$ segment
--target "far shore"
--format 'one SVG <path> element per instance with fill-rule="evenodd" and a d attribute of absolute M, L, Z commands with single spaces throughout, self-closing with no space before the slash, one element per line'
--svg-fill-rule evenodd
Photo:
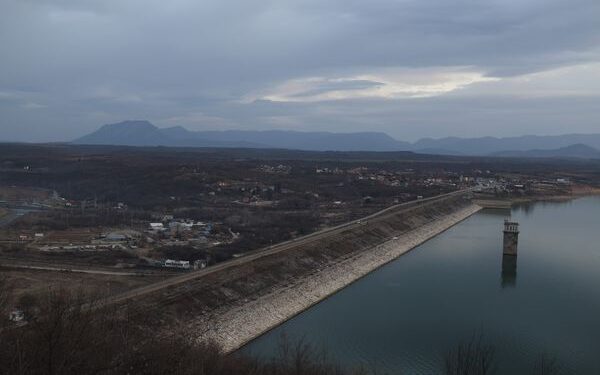
<path fill-rule="evenodd" d="M 600 195 L 600 188 L 590 186 L 578 185 L 572 187 L 570 194 L 561 194 L 539 195 L 515 197 L 479 197 L 474 199 L 475 202 L 480 204 L 485 208 L 508 208 L 515 204 L 519 204 L 541 202 L 563 202 L 588 196 L 596 196 Z"/>

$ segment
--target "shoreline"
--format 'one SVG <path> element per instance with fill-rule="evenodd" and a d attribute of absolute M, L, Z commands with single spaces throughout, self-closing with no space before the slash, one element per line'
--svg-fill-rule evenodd
<path fill-rule="evenodd" d="M 202 332 L 197 339 L 201 341 L 211 340 L 221 345 L 224 352 L 230 353 L 239 349 L 290 319 L 303 312 L 365 276 L 413 249 L 471 216 L 483 208 L 477 205 L 472 204 L 373 247 L 369 250 L 341 259 L 298 280 L 294 283 L 236 307 L 222 314 L 214 315 L 211 319 L 198 321 L 194 325 L 197 332 Z"/>
<path fill-rule="evenodd" d="M 572 200 L 588 197 L 596 196 L 600 196 L 600 192 L 596 192 L 592 193 L 575 194 L 565 195 L 558 195 L 540 196 L 536 196 L 529 198 L 514 198 L 510 200 L 511 204 L 535 203 L 542 202 L 566 202 Z"/>
<path fill-rule="evenodd" d="M 579 185 L 573 187 L 570 193 L 560 194 L 538 195 L 514 197 L 501 197 L 497 198 L 493 197 L 475 197 L 473 201 L 487 201 L 508 202 L 510 205 L 526 203 L 549 202 L 563 202 L 576 199 L 593 196 L 600 196 L 600 188 L 596 187 Z"/>
<path fill-rule="evenodd" d="M 479 205 L 483 208 L 496 209 L 511 209 L 514 205 L 545 202 L 566 202 L 577 199 L 595 196 L 600 196 L 600 190 L 593 190 L 591 191 L 577 192 L 569 194 L 557 195 L 541 195 L 525 197 L 503 197 L 499 198 L 489 197 L 475 197 L 473 200 L 474 203 Z"/>

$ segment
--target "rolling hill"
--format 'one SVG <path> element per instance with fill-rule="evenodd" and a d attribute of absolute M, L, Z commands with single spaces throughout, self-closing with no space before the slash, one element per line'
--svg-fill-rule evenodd
<path fill-rule="evenodd" d="M 182 127 L 159 128 L 146 121 L 126 121 L 121 123 L 105 125 L 96 131 L 73 141 L 77 144 L 122 145 L 139 146 L 207 147 L 279 148 L 318 151 L 396 151 L 405 150 L 410 147 L 410 143 L 398 141 L 384 133 L 370 132 L 350 133 L 304 132 L 276 130 L 258 131 L 227 130 L 223 131 L 190 131 Z"/>
<path fill-rule="evenodd" d="M 424 138 L 412 143 L 397 140 L 382 132 L 337 133 L 327 132 L 305 132 L 281 130 L 254 131 L 248 130 L 192 131 L 180 126 L 165 128 L 159 128 L 147 121 L 139 120 L 105 125 L 93 132 L 71 142 L 77 144 L 143 146 L 196 147 L 274 148 L 313 151 L 409 151 L 436 155 L 528 157 L 575 158 L 597 158 L 600 147 L 600 134 L 572 134 L 552 136 L 540 136 L 532 135 L 501 138 L 491 137 L 469 138 L 450 137 L 438 139 Z"/>

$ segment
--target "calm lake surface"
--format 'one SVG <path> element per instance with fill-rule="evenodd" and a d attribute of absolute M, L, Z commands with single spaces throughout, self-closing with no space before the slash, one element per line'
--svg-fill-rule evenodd
<path fill-rule="evenodd" d="M 267 358 L 275 352 L 282 332 L 293 339 L 302 337 L 314 345 L 327 348 L 330 355 L 344 365 L 353 366 L 362 364 L 390 374 L 442 374 L 445 353 L 461 341 L 468 340 L 475 332 L 483 332 L 486 341 L 495 345 L 498 374 L 530 374 L 535 359 L 543 352 L 557 357 L 563 374 L 600 374 L 600 197 L 587 197 L 564 203 L 537 203 L 512 208 L 512 218 L 520 223 L 519 253 L 516 267 L 506 262 L 503 276 L 502 241 L 503 221 L 509 211 L 484 210 L 420 246 L 254 341 L 243 349 L 255 355 Z"/>

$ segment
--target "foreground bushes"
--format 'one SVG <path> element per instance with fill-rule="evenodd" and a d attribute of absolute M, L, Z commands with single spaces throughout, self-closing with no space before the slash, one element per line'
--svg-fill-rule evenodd
<path fill-rule="evenodd" d="M 299 375 L 341 375 L 346 373 L 336 366 L 329 364 L 325 356 L 318 354 L 301 341 L 293 344 L 286 342 L 282 343 L 279 357 L 271 361 L 265 362 L 239 355 L 224 355 L 216 345 L 196 343 L 183 333 L 173 332 L 168 335 L 160 334 L 147 325 L 143 317 L 129 315 L 126 308 L 100 308 L 101 298 L 92 303 L 80 294 L 74 294 L 63 291 L 50 291 L 33 302 L 29 301 L 24 312 L 27 318 L 27 324 L 17 325 L 7 320 L 10 291 L 5 282 L 0 281 L 0 305 L 2 320 L 0 327 L 0 374 L 71 374 L 75 375 L 98 374 L 185 374 L 211 375 L 215 374 L 282 375 L 292 374 Z"/>
<path fill-rule="evenodd" d="M 293 342 L 282 338 L 277 356 L 269 362 L 241 355 L 226 355 L 214 344 L 196 342 L 183 332 L 171 332 L 166 335 L 153 329 L 143 316 L 129 314 L 127 308 L 101 307 L 102 299 L 95 298 L 91 304 L 89 296 L 53 290 L 42 296 L 17 302 L 27 317 L 26 324 L 17 325 L 8 321 L 9 305 L 14 305 L 8 284 L 0 278 L 0 374 L 21 375 L 45 374 L 50 375 L 124 374 L 231 375 L 336 375 L 378 373 L 359 369 L 352 371 L 337 366 L 322 351 L 316 351 L 302 340 Z M 483 340 L 483 335 L 474 335 L 471 340 L 459 344 L 446 355 L 445 373 L 449 375 L 486 375 L 495 373 L 494 348 Z M 533 364 L 532 375 L 551 375 L 560 373 L 555 357 L 543 355 Z"/>

